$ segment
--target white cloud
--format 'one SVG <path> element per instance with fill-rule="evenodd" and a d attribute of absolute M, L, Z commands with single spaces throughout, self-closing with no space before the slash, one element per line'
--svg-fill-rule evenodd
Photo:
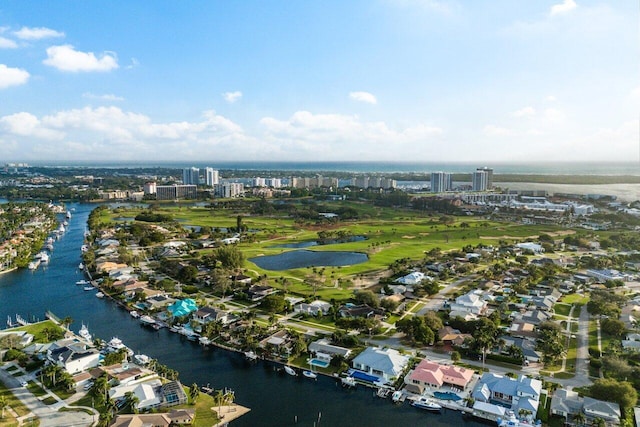
<path fill-rule="evenodd" d="M 377 104 L 377 100 L 376 97 L 372 94 L 368 92 L 361 91 L 357 91 L 355 92 L 350 92 L 349 94 L 349 98 L 356 101 L 368 103 L 373 105 Z"/>
<path fill-rule="evenodd" d="M 64 33 L 51 29 L 43 27 L 33 28 L 23 27 L 19 30 L 14 32 L 14 35 L 19 38 L 25 40 L 38 40 L 48 38 L 56 38 L 63 37 L 66 35 Z"/>
<path fill-rule="evenodd" d="M 363 160 L 379 159 L 383 157 L 388 160 L 406 160 L 409 154 L 416 155 L 427 155 L 430 143 L 444 133 L 441 128 L 424 124 L 399 129 L 395 129 L 380 121 L 376 122 L 363 121 L 357 116 L 334 114 L 316 114 L 306 111 L 298 111 L 285 121 L 267 116 L 259 121 L 266 133 L 260 139 L 271 143 L 279 151 L 271 154 L 282 154 L 291 159 L 299 159 L 334 160 L 356 158 Z"/>
<path fill-rule="evenodd" d="M 556 96 L 550 95 L 546 97 L 546 101 L 551 102 L 556 102 L 557 100 Z"/>
<path fill-rule="evenodd" d="M 569 12 L 577 8 L 577 3 L 573 0 L 563 0 L 563 2 L 558 4 L 553 5 L 550 10 L 550 15 L 553 16 L 564 14 Z"/>
<path fill-rule="evenodd" d="M 30 74 L 25 70 L 17 68 L 10 68 L 3 64 L 0 64 L 0 89 L 3 89 L 12 86 L 20 85 L 24 84 L 29 80 Z"/>
<path fill-rule="evenodd" d="M 125 98 L 111 94 L 104 94 L 100 95 L 91 93 L 90 92 L 86 92 L 82 94 L 83 98 L 100 100 L 107 101 L 123 101 L 126 99 Z"/>
<path fill-rule="evenodd" d="M 534 107 L 528 106 L 521 109 L 515 111 L 511 113 L 511 116 L 518 118 L 530 117 L 535 116 L 536 112 L 537 111 L 533 108 Z"/>
<path fill-rule="evenodd" d="M 498 137 L 510 136 L 514 135 L 514 132 L 510 129 L 494 125 L 486 125 L 483 129 L 483 133 L 488 136 L 500 136 Z"/>
<path fill-rule="evenodd" d="M 48 56 L 43 63 L 63 71 L 74 72 L 90 72 L 94 71 L 103 72 L 118 68 L 117 58 L 114 53 L 103 53 L 99 58 L 92 52 L 84 52 L 78 51 L 71 45 L 50 46 L 46 51 Z"/>
<path fill-rule="evenodd" d="M 135 58 L 132 57 L 131 59 L 131 63 L 125 68 L 128 69 L 132 69 L 136 68 L 140 65 L 139 61 Z"/>
<path fill-rule="evenodd" d="M 0 37 L 0 49 L 13 49 L 18 47 L 17 43 L 15 41 L 8 39 L 4 37 Z"/>
<path fill-rule="evenodd" d="M 18 113 L 6 116 L 0 118 L 0 123 L 8 133 L 15 135 L 27 137 L 32 137 L 49 140 L 58 140 L 63 138 L 64 134 L 60 132 L 43 127 L 41 121 L 35 116 L 29 113 L 23 112 Z"/>
<path fill-rule="evenodd" d="M 229 103 L 234 103 L 242 98 L 243 94 L 239 91 L 234 91 L 232 92 L 226 92 L 222 94 L 223 98 Z"/>

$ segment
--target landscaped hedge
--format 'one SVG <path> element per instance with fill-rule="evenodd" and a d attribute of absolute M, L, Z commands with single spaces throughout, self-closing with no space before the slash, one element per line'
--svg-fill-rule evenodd
<path fill-rule="evenodd" d="M 519 359 L 504 355 L 488 354 L 487 354 L 486 358 L 490 360 L 493 360 L 512 364 L 517 365 L 522 365 L 523 361 Z"/>

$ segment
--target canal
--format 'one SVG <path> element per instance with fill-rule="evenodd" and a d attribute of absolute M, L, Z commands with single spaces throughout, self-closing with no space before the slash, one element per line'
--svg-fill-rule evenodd
<path fill-rule="evenodd" d="M 273 366 L 261 362 L 249 364 L 242 355 L 215 348 L 204 348 L 165 329 L 158 331 L 143 327 L 125 311 L 109 300 L 96 298 L 94 293 L 74 284 L 83 277 L 78 267 L 87 217 L 95 205 L 83 204 L 69 204 L 73 214 L 67 231 L 56 243 L 49 265 L 34 272 L 24 269 L 0 275 L 0 321 L 18 314 L 25 318 L 42 320 L 47 309 L 62 317 L 69 316 L 75 320 L 70 329 L 78 331 L 83 323 L 87 325 L 91 333 L 105 341 L 117 336 L 137 353 L 143 353 L 180 372 L 180 380 L 187 385 L 194 383 L 220 388 L 234 389 L 237 403 L 251 408 L 251 412 L 231 424 L 235 426 L 426 426 L 435 427 L 455 425 L 480 426 L 484 425 L 474 421 L 464 421 L 459 412 L 446 410 L 441 414 L 428 413 L 405 404 L 397 406 L 373 396 L 373 391 L 360 386 L 354 390 L 341 389 L 332 378 L 321 377 L 316 382 L 302 377 L 292 377 L 275 372 Z"/>

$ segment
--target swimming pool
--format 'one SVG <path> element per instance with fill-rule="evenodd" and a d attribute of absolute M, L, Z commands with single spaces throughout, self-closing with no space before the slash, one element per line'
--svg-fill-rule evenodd
<path fill-rule="evenodd" d="M 456 401 L 461 400 L 461 397 L 455 393 L 451 392 L 443 392 L 435 391 L 437 392 L 433 392 L 434 397 L 435 397 L 442 400 L 451 400 Z"/>
<path fill-rule="evenodd" d="M 315 358 L 309 360 L 309 364 L 315 366 L 325 368 L 329 366 L 329 362 L 327 361 Z"/>

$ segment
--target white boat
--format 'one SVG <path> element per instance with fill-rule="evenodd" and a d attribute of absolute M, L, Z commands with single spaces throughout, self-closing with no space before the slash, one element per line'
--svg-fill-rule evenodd
<path fill-rule="evenodd" d="M 78 265 L 78 269 L 80 270 L 84 270 L 85 267 L 83 263 L 82 262 Z"/>
<path fill-rule="evenodd" d="M 317 379 L 317 373 L 311 371 L 305 370 L 303 372 L 303 376 L 304 376 L 311 379 Z"/>
<path fill-rule="evenodd" d="M 146 355 L 142 354 L 138 354 L 133 357 L 135 362 L 140 365 L 146 365 L 150 362 L 151 358 Z"/>
<path fill-rule="evenodd" d="M 130 312 L 131 317 L 135 318 L 139 318 L 140 316 L 138 312 L 134 310 Z"/>
<path fill-rule="evenodd" d="M 92 341 L 92 337 L 86 325 L 82 324 L 82 326 L 80 330 L 79 331 L 79 336 L 84 339 L 88 341 Z"/>
<path fill-rule="evenodd" d="M 93 286 L 84 286 L 84 291 L 91 291 L 95 289 Z"/>
<path fill-rule="evenodd" d="M 81 252 L 83 253 L 88 251 L 89 250 L 89 246 L 85 244 L 81 246 Z"/>
<path fill-rule="evenodd" d="M 396 403 L 400 403 L 402 398 L 403 393 L 402 392 L 401 390 L 396 390 L 392 395 L 392 402 Z"/>
<path fill-rule="evenodd" d="M 35 256 L 35 258 L 40 260 L 41 263 L 47 264 L 49 261 L 49 256 L 46 252 L 42 251 Z"/>
<path fill-rule="evenodd" d="M 65 221 L 61 224 L 64 225 L 66 228 L 69 224 L 68 221 Z"/>
<path fill-rule="evenodd" d="M 355 378 L 351 377 L 352 376 L 349 376 L 341 378 L 341 380 L 343 387 L 354 387 L 356 386 L 356 382 Z"/>
<path fill-rule="evenodd" d="M 411 405 L 418 408 L 427 410 L 432 411 L 440 411 L 442 408 L 442 406 L 431 399 L 424 397 L 420 397 L 419 399 L 414 401 Z"/>
<path fill-rule="evenodd" d="M 71 217 L 71 212 L 69 211 L 67 211 L 65 216 L 66 216 L 67 219 L 70 219 Z"/>
<path fill-rule="evenodd" d="M 98 298 L 104 298 L 105 294 L 104 296 L 104 293 L 100 292 L 98 292 L 94 295 Z"/>
<path fill-rule="evenodd" d="M 107 347 L 113 351 L 117 351 L 126 347 L 122 341 L 122 340 L 117 337 L 112 337 L 112 339 L 107 343 Z"/>
<path fill-rule="evenodd" d="M 144 325 L 152 326 L 156 323 L 155 319 L 148 315 L 145 315 L 140 317 L 140 322 Z"/>
<path fill-rule="evenodd" d="M 250 361 L 255 361 L 258 359 L 258 355 L 255 352 L 251 351 L 246 351 L 248 352 L 244 352 L 245 358 Z"/>
<path fill-rule="evenodd" d="M 60 234 L 64 233 L 66 230 L 64 225 L 62 224 L 61 223 L 57 230 L 57 233 Z"/>
<path fill-rule="evenodd" d="M 28 268 L 30 270 L 36 270 L 39 266 L 41 261 L 39 260 L 41 259 L 37 259 L 30 262 L 29 261 Z"/>
<path fill-rule="evenodd" d="M 90 284 L 90 282 L 86 280 L 80 280 L 75 283 L 77 285 L 86 285 Z"/>
<path fill-rule="evenodd" d="M 297 372 L 292 368 L 289 366 L 285 365 L 284 367 L 284 371 L 289 375 L 293 376 L 297 376 Z"/>
<path fill-rule="evenodd" d="M 199 338 L 199 343 L 202 345 L 206 346 L 211 344 L 211 340 L 208 337 L 204 336 Z"/>

